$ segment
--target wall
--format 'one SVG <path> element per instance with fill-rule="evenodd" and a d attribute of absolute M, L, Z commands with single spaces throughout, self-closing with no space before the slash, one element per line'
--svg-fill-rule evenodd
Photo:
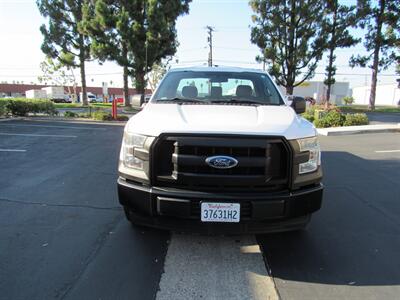
<path fill-rule="evenodd" d="M 317 104 L 321 102 L 326 98 L 326 92 L 327 88 L 322 81 L 307 81 L 296 87 L 294 89 L 293 95 L 304 97 L 312 97 L 317 100 Z M 331 103 L 336 104 L 342 104 L 343 97 L 350 95 L 349 82 L 336 82 L 331 89 Z M 281 91 L 286 95 L 286 88 L 280 87 Z"/>
<path fill-rule="evenodd" d="M 396 106 L 400 98 L 400 90 L 397 84 L 392 84 L 388 85 L 377 85 L 375 105 L 379 105 Z M 370 93 L 370 86 L 363 86 L 361 87 L 356 87 L 352 89 L 352 95 L 355 100 L 354 104 L 364 105 L 368 105 L 369 101 Z"/>

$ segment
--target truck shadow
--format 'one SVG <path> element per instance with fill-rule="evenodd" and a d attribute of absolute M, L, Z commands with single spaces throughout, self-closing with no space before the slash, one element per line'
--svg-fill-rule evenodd
<path fill-rule="evenodd" d="M 400 160 L 393 159 L 387 160 L 367 160 L 346 152 L 323 152 L 323 158 L 325 191 L 322 209 L 314 215 L 307 231 L 294 233 L 259 235 L 257 238 L 274 278 L 278 280 L 340 285 L 371 286 L 400 285 L 400 262 L 399 258 L 400 240 L 400 221 L 398 217 L 400 213 Z"/>

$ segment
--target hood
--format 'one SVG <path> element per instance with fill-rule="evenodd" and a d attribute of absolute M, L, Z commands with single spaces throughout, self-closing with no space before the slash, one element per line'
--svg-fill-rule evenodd
<path fill-rule="evenodd" d="M 314 126 L 309 122 L 297 115 L 291 107 L 287 106 L 262 106 L 228 105 L 168 104 L 155 104 L 149 103 L 142 111 L 131 118 L 126 126 L 127 131 L 152 136 L 157 136 L 162 133 L 181 133 L 240 134 L 263 135 L 271 135 L 284 136 L 287 140 L 317 135 Z"/>

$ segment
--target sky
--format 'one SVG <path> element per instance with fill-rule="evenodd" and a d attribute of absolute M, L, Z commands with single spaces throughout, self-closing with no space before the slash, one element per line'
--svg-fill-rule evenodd
<path fill-rule="evenodd" d="M 197 65 L 206 65 L 208 57 L 207 35 L 206 26 L 213 26 L 215 30 L 213 37 L 214 52 L 213 50 L 213 64 L 261 69 L 262 65 L 255 62 L 255 58 L 259 51 L 257 47 L 250 42 L 250 29 L 252 12 L 247 0 L 194 0 L 190 5 L 190 11 L 188 15 L 179 17 L 177 24 L 178 39 L 179 45 L 172 67 L 181 67 Z M 40 49 L 43 38 L 38 28 L 46 21 L 39 13 L 35 0 L 0 0 L 0 82 L 38 83 L 37 78 L 42 74 L 38 64 L 45 59 Z M 337 72 L 336 81 L 348 81 L 352 87 L 370 84 L 371 70 L 367 68 L 349 68 L 348 63 L 351 54 L 365 53 L 362 43 L 354 47 L 337 50 Z M 100 86 L 103 82 L 107 82 L 109 86 L 122 87 L 122 68 L 111 61 L 101 65 L 94 61 L 87 64 L 87 85 L 92 86 Z M 395 83 L 394 66 L 381 73 L 378 79 L 380 84 Z M 313 80 L 322 80 L 327 60 L 325 56 L 317 68 L 317 73 Z M 364 33 L 361 29 L 351 31 L 358 37 L 362 37 Z M 339 2 L 347 4 L 355 4 L 356 0 L 343 0 Z M 74 72 L 79 78 L 79 69 Z"/>

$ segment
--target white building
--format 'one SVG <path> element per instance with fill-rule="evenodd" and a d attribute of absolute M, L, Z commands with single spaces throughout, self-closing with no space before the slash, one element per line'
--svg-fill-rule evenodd
<path fill-rule="evenodd" d="M 383 85 L 378 85 L 376 91 L 376 96 L 375 105 L 397 106 L 398 101 L 400 100 L 400 90 L 397 84 L 387 84 Z M 361 87 L 356 87 L 352 89 L 352 95 L 354 99 L 354 104 L 365 105 L 369 105 L 369 100 L 371 88 L 370 86 L 359 86 Z"/>
<path fill-rule="evenodd" d="M 297 96 L 306 97 L 311 97 L 315 99 L 317 103 L 321 103 L 326 98 L 327 86 L 321 81 L 307 81 L 294 88 L 293 95 Z M 336 82 L 331 88 L 331 92 L 330 103 L 339 105 L 342 104 L 342 99 L 345 97 L 350 95 L 350 90 L 348 82 Z M 283 93 L 286 94 L 286 91 L 284 87 L 280 87 Z"/>

